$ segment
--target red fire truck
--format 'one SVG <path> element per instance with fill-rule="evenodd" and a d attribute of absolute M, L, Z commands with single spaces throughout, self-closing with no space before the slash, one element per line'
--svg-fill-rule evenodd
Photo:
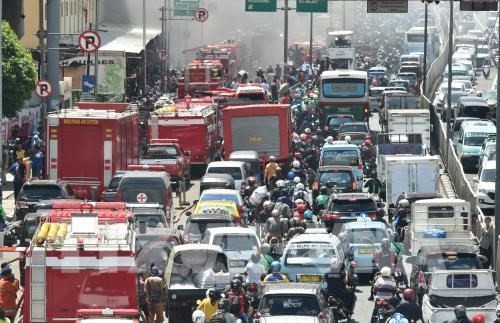
<path fill-rule="evenodd" d="M 32 242 L 25 252 L 25 277 L 23 322 L 47 322 L 74 321 L 88 309 L 106 309 L 103 316 L 114 310 L 118 314 L 124 311 L 137 309 L 136 278 L 137 274 L 134 249 L 135 237 L 133 226 L 121 216 L 112 219 L 108 215 L 116 211 L 94 207 L 92 204 L 83 203 L 76 207 L 48 211 L 48 217 L 38 227 Z"/>
<path fill-rule="evenodd" d="M 178 97 L 183 98 L 187 95 L 193 96 L 198 92 L 214 90 L 223 86 L 224 82 L 224 68 L 222 64 L 219 60 L 193 60 L 185 69 L 184 76 L 178 80 Z"/>
<path fill-rule="evenodd" d="M 240 64 L 238 55 L 239 47 L 234 41 L 229 40 L 219 44 L 206 46 L 202 47 L 197 53 L 197 59 L 202 60 L 218 60 L 222 63 L 225 72 L 224 76 L 226 81 L 235 76 L 238 71 Z"/>
<path fill-rule="evenodd" d="M 287 162 L 291 156 L 292 151 L 291 136 L 292 129 L 291 124 L 291 110 L 289 105 L 277 104 L 263 104 L 261 105 L 231 106 L 224 109 L 223 114 L 223 130 L 224 136 L 223 149 L 225 158 L 235 150 L 247 150 L 256 151 L 259 155 L 260 159 L 266 162 L 270 156 L 274 156 L 281 162 Z"/>
<path fill-rule="evenodd" d="M 204 103 L 192 103 L 188 96 L 187 100 L 174 106 L 160 108 L 152 112 L 149 121 L 149 136 L 150 140 L 163 139 L 177 139 L 179 143 L 185 151 L 191 151 L 191 165 L 205 165 L 221 154 L 217 139 L 217 118 L 215 105 Z"/>
<path fill-rule="evenodd" d="M 139 117 L 138 113 L 129 109 L 129 103 L 113 103 L 79 102 L 76 108 L 62 110 L 48 114 L 46 127 L 48 136 L 46 163 L 47 175 L 49 179 L 64 179 L 71 185 L 77 198 L 92 199 L 92 187 L 98 187 L 96 194 L 100 194 L 107 186 L 117 170 L 125 170 L 129 164 L 137 164 L 139 157 L 138 139 L 139 135 Z"/>

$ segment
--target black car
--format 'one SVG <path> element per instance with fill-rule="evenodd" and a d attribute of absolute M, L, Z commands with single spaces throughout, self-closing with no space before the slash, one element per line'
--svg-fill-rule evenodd
<path fill-rule="evenodd" d="M 354 116 L 352 115 L 329 115 L 326 120 L 324 127 L 324 131 L 325 135 L 330 136 L 332 136 L 334 139 L 338 137 L 339 133 L 339 129 L 341 125 L 347 122 L 351 122 L 355 121 Z"/>
<path fill-rule="evenodd" d="M 319 195 L 319 189 L 323 186 L 327 187 L 329 195 L 335 192 L 341 193 L 356 192 L 358 191 L 358 187 L 357 180 L 351 167 L 349 166 L 320 166 L 317 171 L 315 178 L 315 181 L 313 185 L 313 200 Z"/>
<path fill-rule="evenodd" d="M 67 182 L 62 180 L 44 180 L 34 179 L 24 183 L 21 189 L 16 202 L 16 208 L 15 212 L 16 220 L 23 220 L 26 214 L 29 213 L 35 212 L 36 205 L 40 203 L 41 200 L 51 200 L 74 199 L 75 197 L 73 191 Z"/>
<path fill-rule="evenodd" d="M 230 174 L 207 174 L 201 178 L 200 185 L 200 195 L 204 190 L 209 189 L 217 188 L 224 189 L 235 189 L 235 182 L 233 178 Z"/>
<path fill-rule="evenodd" d="M 178 231 L 183 231 L 181 235 L 181 241 L 183 244 L 190 243 L 198 243 L 203 239 L 206 229 L 210 228 L 225 227 L 230 227 L 234 226 L 231 217 L 227 215 L 203 214 L 191 215 L 193 214 L 188 214 L 189 216 L 186 222 L 185 228 L 182 224 L 178 226 Z"/>
<path fill-rule="evenodd" d="M 483 269 L 482 263 L 487 261 L 486 257 L 478 254 L 473 246 L 463 245 L 433 245 L 431 246 L 425 246 L 421 247 L 416 256 L 411 256 L 406 259 L 406 263 L 411 264 L 412 268 L 410 278 L 410 287 L 417 291 L 417 294 L 420 300 L 425 291 L 418 289 L 419 279 L 422 272 L 427 284 L 434 269 L 451 270 Z"/>
<path fill-rule="evenodd" d="M 112 178 L 108 186 L 102 193 L 102 198 L 101 196 L 102 201 L 107 202 L 112 202 L 116 201 L 116 199 L 117 189 L 123 175 L 123 172 L 119 173 L 116 173 Z"/>
<path fill-rule="evenodd" d="M 343 223 L 355 221 L 362 216 L 366 216 L 371 218 L 375 218 L 377 206 L 376 203 L 371 194 L 367 193 L 333 193 L 331 196 L 323 215 L 323 221 L 328 231 L 331 232 L 338 233 Z"/>

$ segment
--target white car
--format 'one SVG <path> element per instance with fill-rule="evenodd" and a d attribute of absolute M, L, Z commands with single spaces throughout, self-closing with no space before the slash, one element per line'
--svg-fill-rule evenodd
<path fill-rule="evenodd" d="M 455 83 L 456 84 L 463 88 L 463 91 L 467 92 L 470 95 L 474 94 L 474 88 L 471 81 L 467 80 L 457 80 L 452 82 L 452 89 Z"/>
<path fill-rule="evenodd" d="M 495 204 L 495 188 L 496 166 L 496 160 L 492 160 L 486 162 L 481 170 L 478 177 L 475 179 L 477 184 L 476 187 L 476 192 L 480 208 L 494 208 Z"/>
<path fill-rule="evenodd" d="M 248 228 L 238 227 L 221 227 L 217 228 L 210 228 L 206 230 L 202 243 L 220 246 L 224 251 L 225 254 L 228 258 L 230 276 L 244 272 L 248 261 L 251 257 L 252 253 L 256 251 L 260 246 L 260 242 L 254 230 Z"/>

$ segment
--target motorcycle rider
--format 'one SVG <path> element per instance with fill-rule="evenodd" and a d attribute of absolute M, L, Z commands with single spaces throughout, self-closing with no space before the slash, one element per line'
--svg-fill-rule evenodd
<path fill-rule="evenodd" d="M 230 306 L 229 301 L 225 298 L 223 298 L 219 301 L 218 306 L 218 310 L 207 323 L 236 323 L 236 319 L 234 315 L 230 313 Z M 202 323 L 205 321 L 201 321 Z"/>
<path fill-rule="evenodd" d="M 403 291 L 403 301 L 395 307 L 394 311 L 403 315 L 406 319 L 415 321 L 422 320 L 422 310 L 415 300 L 415 294 L 413 289 L 408 288 Z"/>
<path fill-rule="evenodd" d="M 317 227 L 315 222 L 313 220 L 313 211 L 309 210 L 306 210 L 304 213 L 304 221 L 307 229 L 308 228 L 315 228 Z"/>
<path fill-rule="evenodd" d="M 280 273 L 281 267 L 280 263 L 277 261 L 273 261 L 271 265 L 271 267 L 272 273 L 266 276 L 263 281 L 266 283 L 279 283 L 283 282 L 286 283 L 290 282 L 289 281 L 285 274 Z"/>
<path fill-rule="evenodd" d="M 387 267 L 383 267 L 380 272 L 380 276 L 374 284 L 373 288 L 376 293 L 375 298 L 375 305 L 373 310 L 372 317 L 376 316 L 378 308 L 377 301 L 382 299 L 387 300 L 391 300 L 393 297 L 397 289 L 396 281 L 392 277 L 391 272 L 391 268 Z"/>
<path fill-rule="evenodd" d="M 292 166 L 291 171 L 296 175 L 294 176 L 299 177 L 300 181 L 304 183 L 306 182 L 306 178 L 304 170 L 301 166 L 301 165 L 300 161 L 296 160 L 295 159 L 292 163 Z"/>
<path fill-rule="evenodd" d="M 265 272 L 265 273 L 269 273 L 271 268 L 271 265 L 274 260 L 270 254 L 270 245 L 267 243 L 263 243 L 259 249 L 259 252 L 261 255 L 260 263 L 264 266 Z"/>
<path fill-rule="evenodd" d="M 250 260 L 247 264 L 245 268 L 246 278 L 246 283 L 260 283 L 264 274 L 266 273 L 264 266 L 260 263 L 261 258 L 262 258 L 260 254 L 256 252 L 254 252 L 251 256 Z"/>
<path fill-rule="evenodd" d="M 373 144 L 370 136 L 366 136 L 363 143 L 362 143 L 360 147 L 362 160 L 363 162 L 364 163 L 369 160 L 374 164 L 375 164 L 375 160 L 376 154 L 375 146 Z"/>
<path fill-rule="evenodd" d="M 293 215 L 293 218 L 298 220 L 300 221 L 304 220 L 304 214 L 307 209 L 307 208 L 306 204 L 302 203 L 301 203 L 296 206 L 295 211 Z"/>
<path fill-rule="evenodd" d="M 456 305 L 454 309 L 454 313 L 456 317 L 455 319 L 450 322 L 452 323 L 472 323 L 472 322 L 467 316 L 467 311 L 465 306 L 463 305 Z"/>
<path fill-rule="evenodd" d="M 346 287 L 349 282 L 347 275 L 345 271 L 345 266 L 338 258 L 334 257 L 330 259 L 330 271 L 324 275 L 324 279 L 327 284 L 327 297 L 332 296 L 342 301 L 345 309 L 349 312 L 351 312 L 353 307 L 352 301 L 353 299 L 351 294 Z"/>
<path fill-rule="evenodd" d="M 268 200 L 267 200 L 263 202 L 263 207 L 261 211 L 257 216 L 256 218 L 255 225 L 256 233 L 260 240 L 264 235 L 265 227 L 265 226 L 268 219 L 272 216 L 271 213 L 274 208 L 274 203 Z"/>
<path fill-rule="evenodd" d="M 205 315 L 206 319 L 208 320 L 214 315 L 217 310 L 217 304 L 222 297 L 221 293 L 219 290 L 213 289 L 208 289 L 206 293 L 206 298 L 201 301 L 199 301 L 197 310 L 201 310 Z"/>
<path fill-rule="evenodd" d="M 375 221 L 383 223 L 387 226 L 388 224 L 386 220 L 384 219 L 385 215 L 385 210 L 382 208 L 377 208 L 376 212 L 376 216 L 374 220 Z"/>
<path fill-rule="evenodd" d="M 279 166 L 276 162 L 276 160 L 274 156 L 269 156 L 269 161 L 265 168 L 264 176 L 265 182 L 268 188 L 268 191 L 271 187 L 271 181 L 272 177 L 276 177 L 277 175 L 277 168 L 279 168 Z"/>
<path fill-rule="evenodd" d="M 285 218 L 289 219 L 292 218 L 292 214 L 293 216 L 290 206 L 286 203 L 285 202 L 285 197 L 282 196 L 277 199 L 277 203 L 275 205 L 274 210 L 278 210 L 281 218 Z"/>
<path fill-rule="evenodd" d="M 490 69 L 489 66 L 485 65 L 484 67 L 483 65 L 483 70 L 482 70 L 484 78 L 487 79 L 488 79 L 490 73 Z"/>
<path fill-rule="evenodd" d="M 477 313 L 473 315 L 471 319 L 472 323 L 486 323 L 486 318 L 485 314 L 481 313 Z"/>
<path fill-rule="evenodd" d="M 258 186 L 256 184 L 257 180 L 256 177 L 252 176 L 249 176 L 247 180 L 248 184 L 243 191 L 242 197 L 248 204 L 248 200 L 254 191 Z"/>
<path fill-rule="evenodd" d="M 393 224 L 393 228 L 395 232 L 398 232 L 399 237 L 401 241 L 404 239 L 404 233 L 402 229 L 407 225 L 407 218 L 409 214 L 409 209 L 410 205 L 408 200 L 407 199 L 403 199 L 399 201 L 398 206 L 398 211 L 396 215 L 392 224 Z"/>
<path fill-rule="evenodd" d="M 314 205 L 315 205 L 316 212 L 318 212 L 325 209 L 327 205 L 329 200 L 328 189 L 326 186 L 321 186 L 320 189 L 320 194 L 316 197 Z"/>
<path fill-rule="evenodd" d="M 307 203 L 308 201 L 309 203 L 309 195 L 305 188 L 304 184 L 300 183 L 298 183 L 295 188 L 293 195 L 293 201 L 296 201 L 300 199 Z"/>
<path fill-rule="evenodd" d="M 376 264 L 377 264 L 378 268 L 388 267 L 392 269 L 393 267 L 394 269 L 395 258 L 395 254 L 391 250 L 391 243 L 389 239 L 387 238 L 383 238 L 381 244 L 381 250 L 377 251 L 374 256 Z"/>
<path fill-rule="evenodd" d="M 288 231 L 286 230 L 286 226 L 283 221 L 280 220 L 280 214 L 278 210 L 274 209 L 271 213 L 272 217 L 267 220 L 265 230 L 267 234 L 266 238 L 266 242 L 270 243 L 269 242 L 272 237 L 277 237 L 280 242 L 283 240 L 284 234 Z"/>
<path fill-rule="evenodd" d="M 231 289 L 227 296 L 227 299 L 229 303 L 230 313 L 234 315 L 235 317 L 241 319 L 242 323 L 247 323 L 248 319 L 247 315 L 248 305 L 247 300 L 245 294 L 242 289 L 242 284 L 240 280 L 234 279 L 231 282 Z"/>

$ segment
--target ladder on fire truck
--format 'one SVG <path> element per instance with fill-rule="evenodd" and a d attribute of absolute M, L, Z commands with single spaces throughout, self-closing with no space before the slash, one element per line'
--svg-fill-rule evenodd
<path fill-rule="evenodd" d="M 31 322 L 46 322 L 46 308 L 47 304 L 46 293 L 46 270 L 47 266 L 46 259 L 46 248 L 31 248 L 31 269 L 30 282 L 31 312 L 30 314 L 31 318 Z"/>

